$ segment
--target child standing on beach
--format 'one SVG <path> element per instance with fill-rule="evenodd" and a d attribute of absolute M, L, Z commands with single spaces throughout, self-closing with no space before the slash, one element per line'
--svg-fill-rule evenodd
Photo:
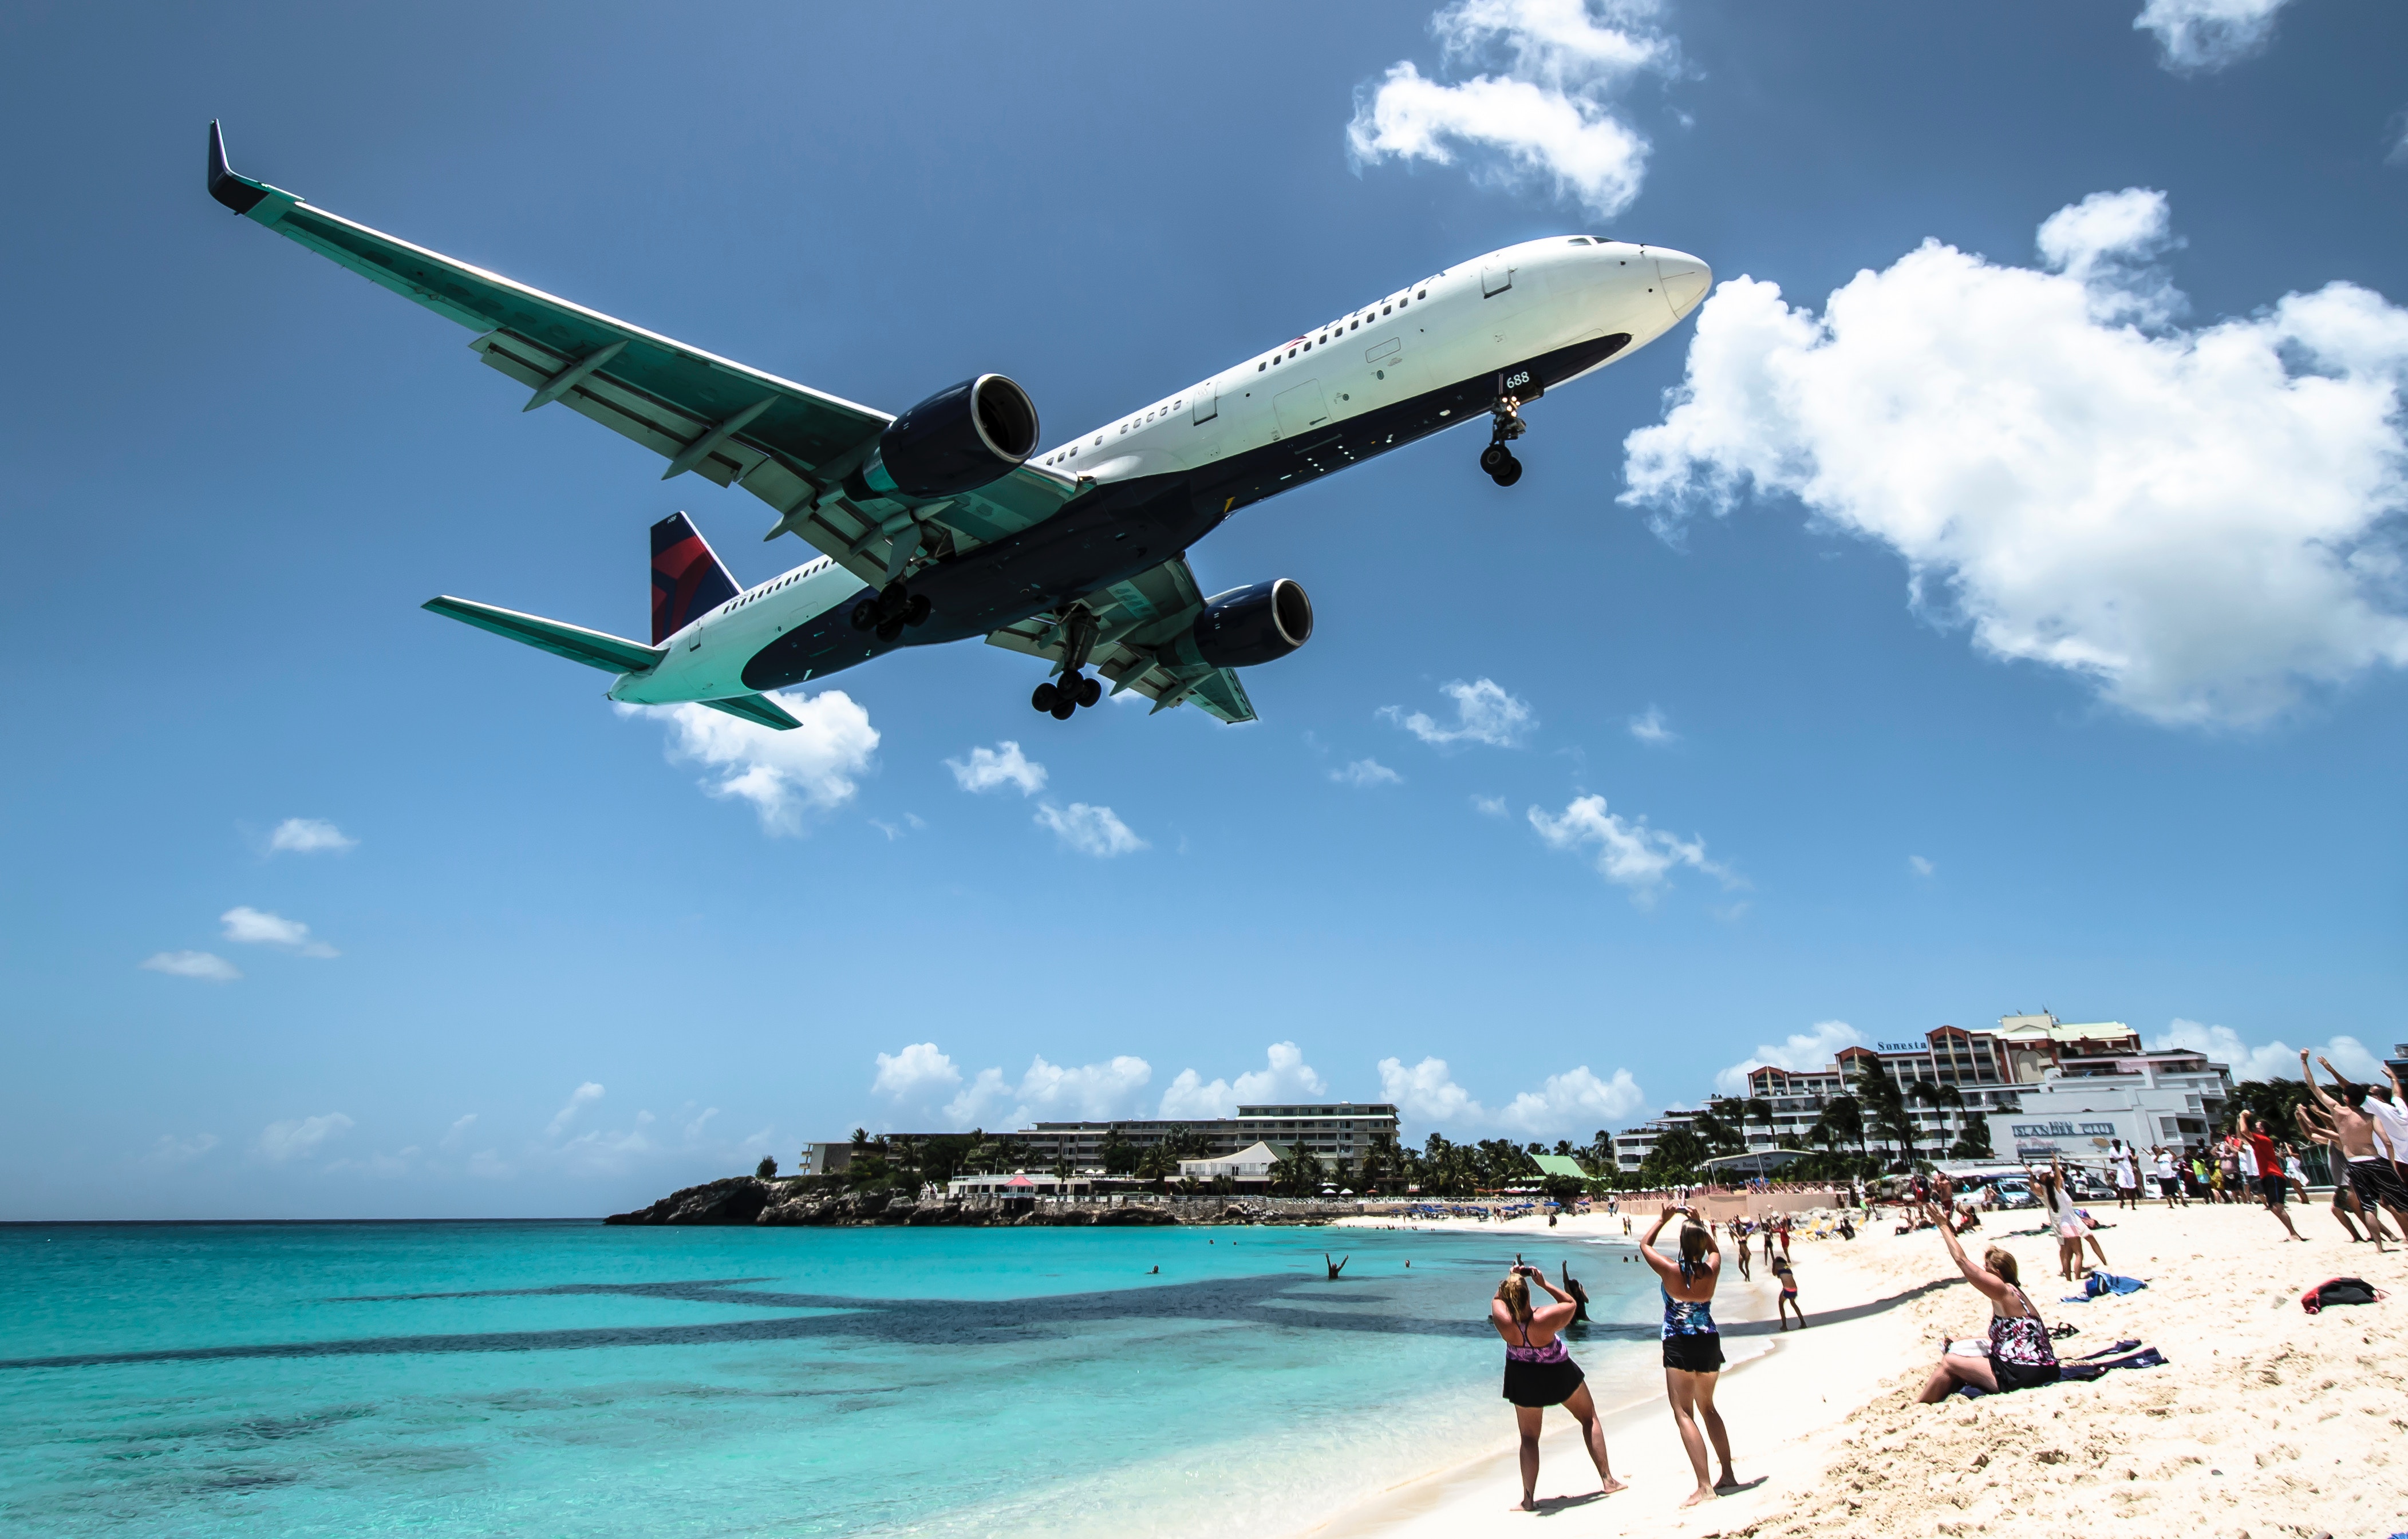
<path fill-rule="evenodd" d="M 1802 1309 L 1798 1303 L 1798 1285 L 1791 1261 L 1785 1255 L 1773 1261 L 1772 1271 L 1781 1287 L 1776 1310 L 1784 1332 L 1790 1329 L 1789 1315 L 1794 1311 L 1799 1330 L 1805 1325 Z"/>

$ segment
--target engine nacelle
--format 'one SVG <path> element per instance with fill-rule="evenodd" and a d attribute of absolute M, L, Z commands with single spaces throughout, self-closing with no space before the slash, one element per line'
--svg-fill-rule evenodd
<path fill-rule="evenodd" d="M 989 373 L 940 392 L 907 410 L 885 429 L 871 458 L 849 482 L 856 494 L 936 498 L 959 494 L 991 483 L 1023 463 L 1038 446 L 1039 418 L 1032 401 L 1023 388 L 1007 377 Z"/>
<path fill-rule="evenodd" d="M 1313 627 L 1313 609 L 1302 586 L 1291 579 L 1283 578 L 1234 590 L 1209 600 L 1179 651 L 1194 650 L 1194 660 L 1218 667 L 1243 667 L 1268 663 L 1294 652 L 1310 639 Z"/>

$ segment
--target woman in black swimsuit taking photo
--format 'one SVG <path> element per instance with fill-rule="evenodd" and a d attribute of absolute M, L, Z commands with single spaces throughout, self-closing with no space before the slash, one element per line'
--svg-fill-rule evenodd
<path fill-rule="evenodd" d="M 1641 1256 L 1657 1274 L 1664 1304 L 1662 1356 L 1668 1393 L 1675 1421 L 1697 1478 L 1697 1489 L 1681 1504 L 1684 1507 L 1715 1499 L 1722 1490 L 1738 1489 L 1726 1428 L 1712 1401 L 1724 1359 L 1711 1304 L 1719 1276 L 1720 1254 L 1712 1233 L 1690 1207 L 1666 1206 L 1640 1246 Z M 1658 1233 L 1677 1215 L 1684 1218 L 1676 1261 L 1654 1248 Z M 1708 1480 L 1708 1440 L 1721 1464 L 1719 1480 Z M 1773 1231 L 1767 1225 L 1768 1249 Z"/>
<path fill-rule="evenodd" d="M 1491 1321 L 1507 1346 L 1502 1396 L 1514 1404 L 1520 1441 L 1519 1456 L 1523 1510 L 1536 1511 L 1535 1488 L 1540 1462 L 1538 1441 L 1545 1406 L 1560 1404 L 1575 1418 L 1601 1482 L 1600 1494 L 1611 1494 L 1626 1488 L 1611 1475 L 1605 1441 L 1583 1372 L 1570 1359 L 1561 1333 L 1578 1312 L 1578 1301 L 1548 1281 L 1541 1270 L 1516 1261 L 1498 1289 L 1491 1304 Z M 1545 1290 L 1554 1302 L 1534 1310 L 1529 1297 L 1532 1284 Z"/>

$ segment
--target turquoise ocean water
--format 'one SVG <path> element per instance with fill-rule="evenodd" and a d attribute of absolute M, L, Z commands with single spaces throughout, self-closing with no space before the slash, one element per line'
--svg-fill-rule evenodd
<path fill-rule="evenodd" d="M 1574 1347 L 1602 1396 L 1652 1377 L 1653 1293 L 1616 1247 L 1537 1245 L 1519 1237 L 1298 1229 L 1039 1230 L 641 1229 L 537 1222 L 0 1227 L 0 1529 L 38 1535 L 926 1535 L 1287 1533 L 1509 1432 L 1485 1301 L 1515 1246 L 1544 1265 L 1569 1257 L 1601 1323 Z M 1325 1279 L 1323 1250 L 1354 1256 L 1340 1282 Z"/>

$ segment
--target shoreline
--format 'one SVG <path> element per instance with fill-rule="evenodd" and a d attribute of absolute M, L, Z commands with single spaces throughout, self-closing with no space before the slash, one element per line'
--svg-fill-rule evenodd
<path fill-rule="evenodd" d="M 1759 1262 L 1754 1281 L 1727 1281 L 1716 1300 L 1730 1361 L 1716 1391 L 1745 1490 L 1683 1510 L 1694 1480 L 1660 1389 L 1598 1406 L 1615 1475 L 1629 1489 L 1581 1501 L 1595 1478 L 1570 1417 L 1551 1412 L 1541 1442 L 1540 1518 L 1577 1516 L 1583 1534 L 1923 1535 L 1937 1532 L 2095 1536 L 2102 1521 L 2134 1521 L 2144 1533 L 2226 1535 L 2246 1531 L 2384 1538 L 2401 1528 L 2396 1452 L 2408 1423 L 2392 1370 L 2408 1337 L 2408 1248 L 2347 1243 L 2322 1205 L 2291 1208 L 2308 1244 L 2292 1243 L 2261 1208 L 2196 1204 L 2182 1209 L 2095 1210 L 2114 1271 L 2150 1281 L 2144 1291 L 2074 1304 L 2057 1272 L 2055 1244 L 2028 1213 L 1994 1213 L 1966 1245 L 2000 1244 L 2017 1256 L 2026 1290 L 2048 1322 L 2080 1328 L 2057 1347 L 2070 1358 L 2131 1338 L 2165 1352 L 2168 1365 L 1971 1401 L 1914 1404 L 1942 1334 L 1972 1334 L 1988 1306 L 1958 1275 L 1935 1232 L 1897 1236 L 1892 1214 L 1878 1214 L 1856 1240 L 1793 1243 L 1808 1329 L 1771 1332 L 1773 1288 Z M 1296 1532 L 1315 1539 L 1463 1539 L 1524 1531 L 1512 1424 L 1500 1404 L 1495 1436 L 1332 1518 Z M 1597 1214 L 1558 1223 L 1445 1221 L 1418 1226 L 1496 1238 L 1521 1229 L 1549 1239 L 1637 1243 Z M 2305 1315 L 2297 1294 L 2330 1275 L 2359 1275 L 2396 1295 L 2390 1302 Z M 1374 1217 L 1339 1227 L 1385 1227 Z M 1765 1343 L 1742 1360 L 1735 1345 Z"/>

